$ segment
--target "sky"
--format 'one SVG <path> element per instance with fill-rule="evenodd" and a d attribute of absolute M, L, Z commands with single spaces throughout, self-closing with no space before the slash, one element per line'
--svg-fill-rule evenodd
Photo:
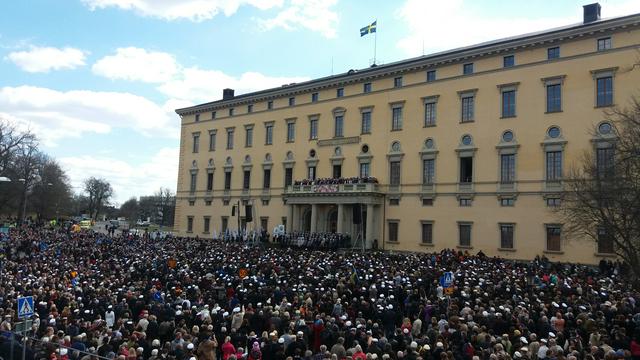
<path fill-rule="evenodd" d="M 37 135 L 44 151 L 58 160 L 70 177 L 74 191 L 81 192 L 83 180 L 90 176 L 105 178 L 113 185 L 115 206 L 134 196 L 150 195 L 161 187 L 176 189 L 179 149 L 180 119 L 173 111 L 177 108 L 220 99 L 224 88 L 233 88 L 239 94 L 368 67 L 373 59 L 374 40 L 377 46 L 377 63 L 382 64 L 487 41 L 581 22 L 583 6 L 591 1 L 558 0 L 437 0 L 25 0 L 0 0 L 0 117 Z M 601 0 L 603 18 L 640 13 L 640 0 Z M 360 37 L 359 29 L 377 20 L 377 34 Z"/>

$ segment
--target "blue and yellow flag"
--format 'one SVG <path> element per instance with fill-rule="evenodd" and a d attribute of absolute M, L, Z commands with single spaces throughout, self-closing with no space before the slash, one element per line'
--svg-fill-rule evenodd
<path fill-rule="evenodd" d="M 372 23 L 371 24 L 360 29 L 360 33 L 361 37 L 367 34 L 376 32 L 377 24 L 377 20 Z"/>

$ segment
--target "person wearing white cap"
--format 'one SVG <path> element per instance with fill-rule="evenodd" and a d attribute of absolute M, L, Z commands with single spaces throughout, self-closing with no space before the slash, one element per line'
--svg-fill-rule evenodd
<path fill-rule="evenodd" d="M 231 326 L 232 329 L 239 330 L 242 325 L 244 318 L 245 313 L 244 310 L 245 310 L 244 306 L 240 307 L 233 308 L 233 312 Z"/>

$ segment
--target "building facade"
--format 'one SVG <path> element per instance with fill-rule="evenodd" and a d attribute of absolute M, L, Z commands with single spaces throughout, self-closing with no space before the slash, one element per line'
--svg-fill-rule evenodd
<path fill-rule="evenodd" d="M 227 88 L 221 100 L 177 110 L 182 122 L 175 228 L 178 235 L 208 237 L 239 227 L 272 229 L 282 223 L 288 231 L 339 232 L 362 237 L 367 248 L 375 245 L 386 250 L 427 251 L 455 248 L 516 259 L 527 259 L 544 254 L 553 260 L 593 263 L 612 254 L 612 244 L 568 237 L 554 209 L 562 203 L 563 179 L 586 151 L 610 152 L 603 141 L 616 135 L 604 113 L 613 106 L 627 106 L 640 89 L 640 71 L 633 68 L 640 58 L 640 14 L 604 20 L 599 18 L 599 4 L 585 6 L 585 20 L 579 24 L 496 41 L 262 91 L 236 96 Z M 249 205 L 252 221 L 246 225 L 244 205 Z M 233 213 L 231 208 L 240 202 L 240 211 Z"/>

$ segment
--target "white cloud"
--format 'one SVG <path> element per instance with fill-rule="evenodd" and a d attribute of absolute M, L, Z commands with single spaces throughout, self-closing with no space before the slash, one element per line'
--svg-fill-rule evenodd
<path fill-rule="evenodd" d="M 17 51 L 9 53 L 6 58 L 25 71 L 33 73 L 48 72 L 52 70 L 73 69 L 85 65 L 86 52 L 72 47 L 59 48 L 51 47 L 39 47 L 33 46 L 27 51 Z"/>
<path fill-rule="evenodd" d="M 120 79 L 153 83 L 161 83 L 170 80 L 178 71 L 178 65 L 173 55 L 164 52 L 150 51 L 140 48 L 130 47 L 116 49 L 116 54 L 104 57 L 98 61 L 92 66 L 92 70 L 95 74 L 112 79 Z"/>
<path fill-rule="evenodd" d="M 498 13 L 499 17 L 481 16 L 472 12 L 469 0 L 428 1 L 420 0 L 407 0 L 396 13 L 396 17 L 401 21 L 407 24 L 409 35 L 399 40 L 396 46 L 408 56 L 417 56 L 422 54 L 423 46 L 426 54 L 475 44 L 487 41 L 533 32 L 580 22 L 582 18 L 582 6 L 576 6 L 576 12 L 570 16 L 561 16 L 532 19 L 527 13 L 517 16 L 506 16 L 502 13 Z M 640 11 L 640 3 L 636 0 L 628 0 L 620 2 L 602 3 L 602 17 L 609 17 L 632 14 Z"/>
<path fill-rule="evenodd" d="M 183 107 L 199 102 L 206 102 L 221 98 L 223 88 L 234 88 L 238 94 L 280 86 L 286 84 L 309 80 L 305 77 L 274 77 L 255 72 L 247 72 L 237 77 L 226 74 L 222 71 L 201 69 L 194 67 L 184 67 L 177 63 L 173 55 L 163 52 L 152 52 L 141 48 L 130 47 L 117 50 L 115 55 L 106 56 L 93 65 L 93 70 L 95 74 L 113 79 L 122 79 L 134 81 L 139 81 L 158 84 L 157 89 L 168 97 L 172 99 L 171 104 L 179 104 Z"/>
<path fill-rule="evenodd" d="M 116 7 L 125 10 L 133 10 L 143 16 L 147 16 L 159 18 L 166 20 L 186 19 L 197 22 L 211 19 L 221 12 L 226 16 L 230 16 L 236 13 L 239 7 L 246 4 L 253 6 L 261 10 L 266 10 L 278 6 L 282 6 L 283 0 L 81 0 L 92 10 L 112 7 Z"/>
<path fill-rule="evenodd" d="M 288 30 L 293 30 L 301 27 L 310 30 L 319 32 L 324 36 L 328 38 L 335 38 L 338 21 L 338 14 L 332 8 L 337 4 L 337 0 L 292 0 L 289 6 L 278 13 L 275 17 L 268 19 L 260 20 L 262 27 L 267 30 L 277 27 L 281 27 Z"/>
<path fill-rule="evenodd" d="M 122 159 L 105 155 L 87 155 L 64 157 L 58 159 L 69 175 L 73 187 L 77 190 L 81 189 L 84 179 L 93 176 L 105 179 L 110 182 L 114 190 L 114 201 L 119 204 L 134 196 L 151 195 L 161 187 L 168 188 L 175 192 L 177 179 L 179 154 L 179 147 L 166 147 L 161 149 L 147 161 L 137 165 L 132 164 Z"/>
<path fill-rule="evenodd" d="M 196 68 L 185 68 L 181 73 L 180 77 L 174 80 L 164 83 L 157 88 L 169 97 L 180 99 L 186 99 L 193 102 L 205 102 L 220 99 L 224 88 L 233 88 L 238 94 L 275 87 L 295 82 L 299 82 L 309 80 L 305 77 L 271 77 L 255 72 L 247 72 L 238 77 L 234 77 L 226 74 L 220 71 L 212 70 L 204 70 Z"/>
<path fill-rule="evenodd" d="M 88 133 L 107 134 L 114 128 L 131 129 L 145 135 L 153 135 L 176 138 L 179 134 L 179 122 L 174 114 L 166 109 L 143 97 L 127 93 L 76 90 L 63 92 L 41 87 L 21 86 L 0 88 L 0 116 L 9 118 L 21 126 L 31 128 L 47 146 L 55 146 L 58 141 L 65 138 L 76 138 Z"/>

